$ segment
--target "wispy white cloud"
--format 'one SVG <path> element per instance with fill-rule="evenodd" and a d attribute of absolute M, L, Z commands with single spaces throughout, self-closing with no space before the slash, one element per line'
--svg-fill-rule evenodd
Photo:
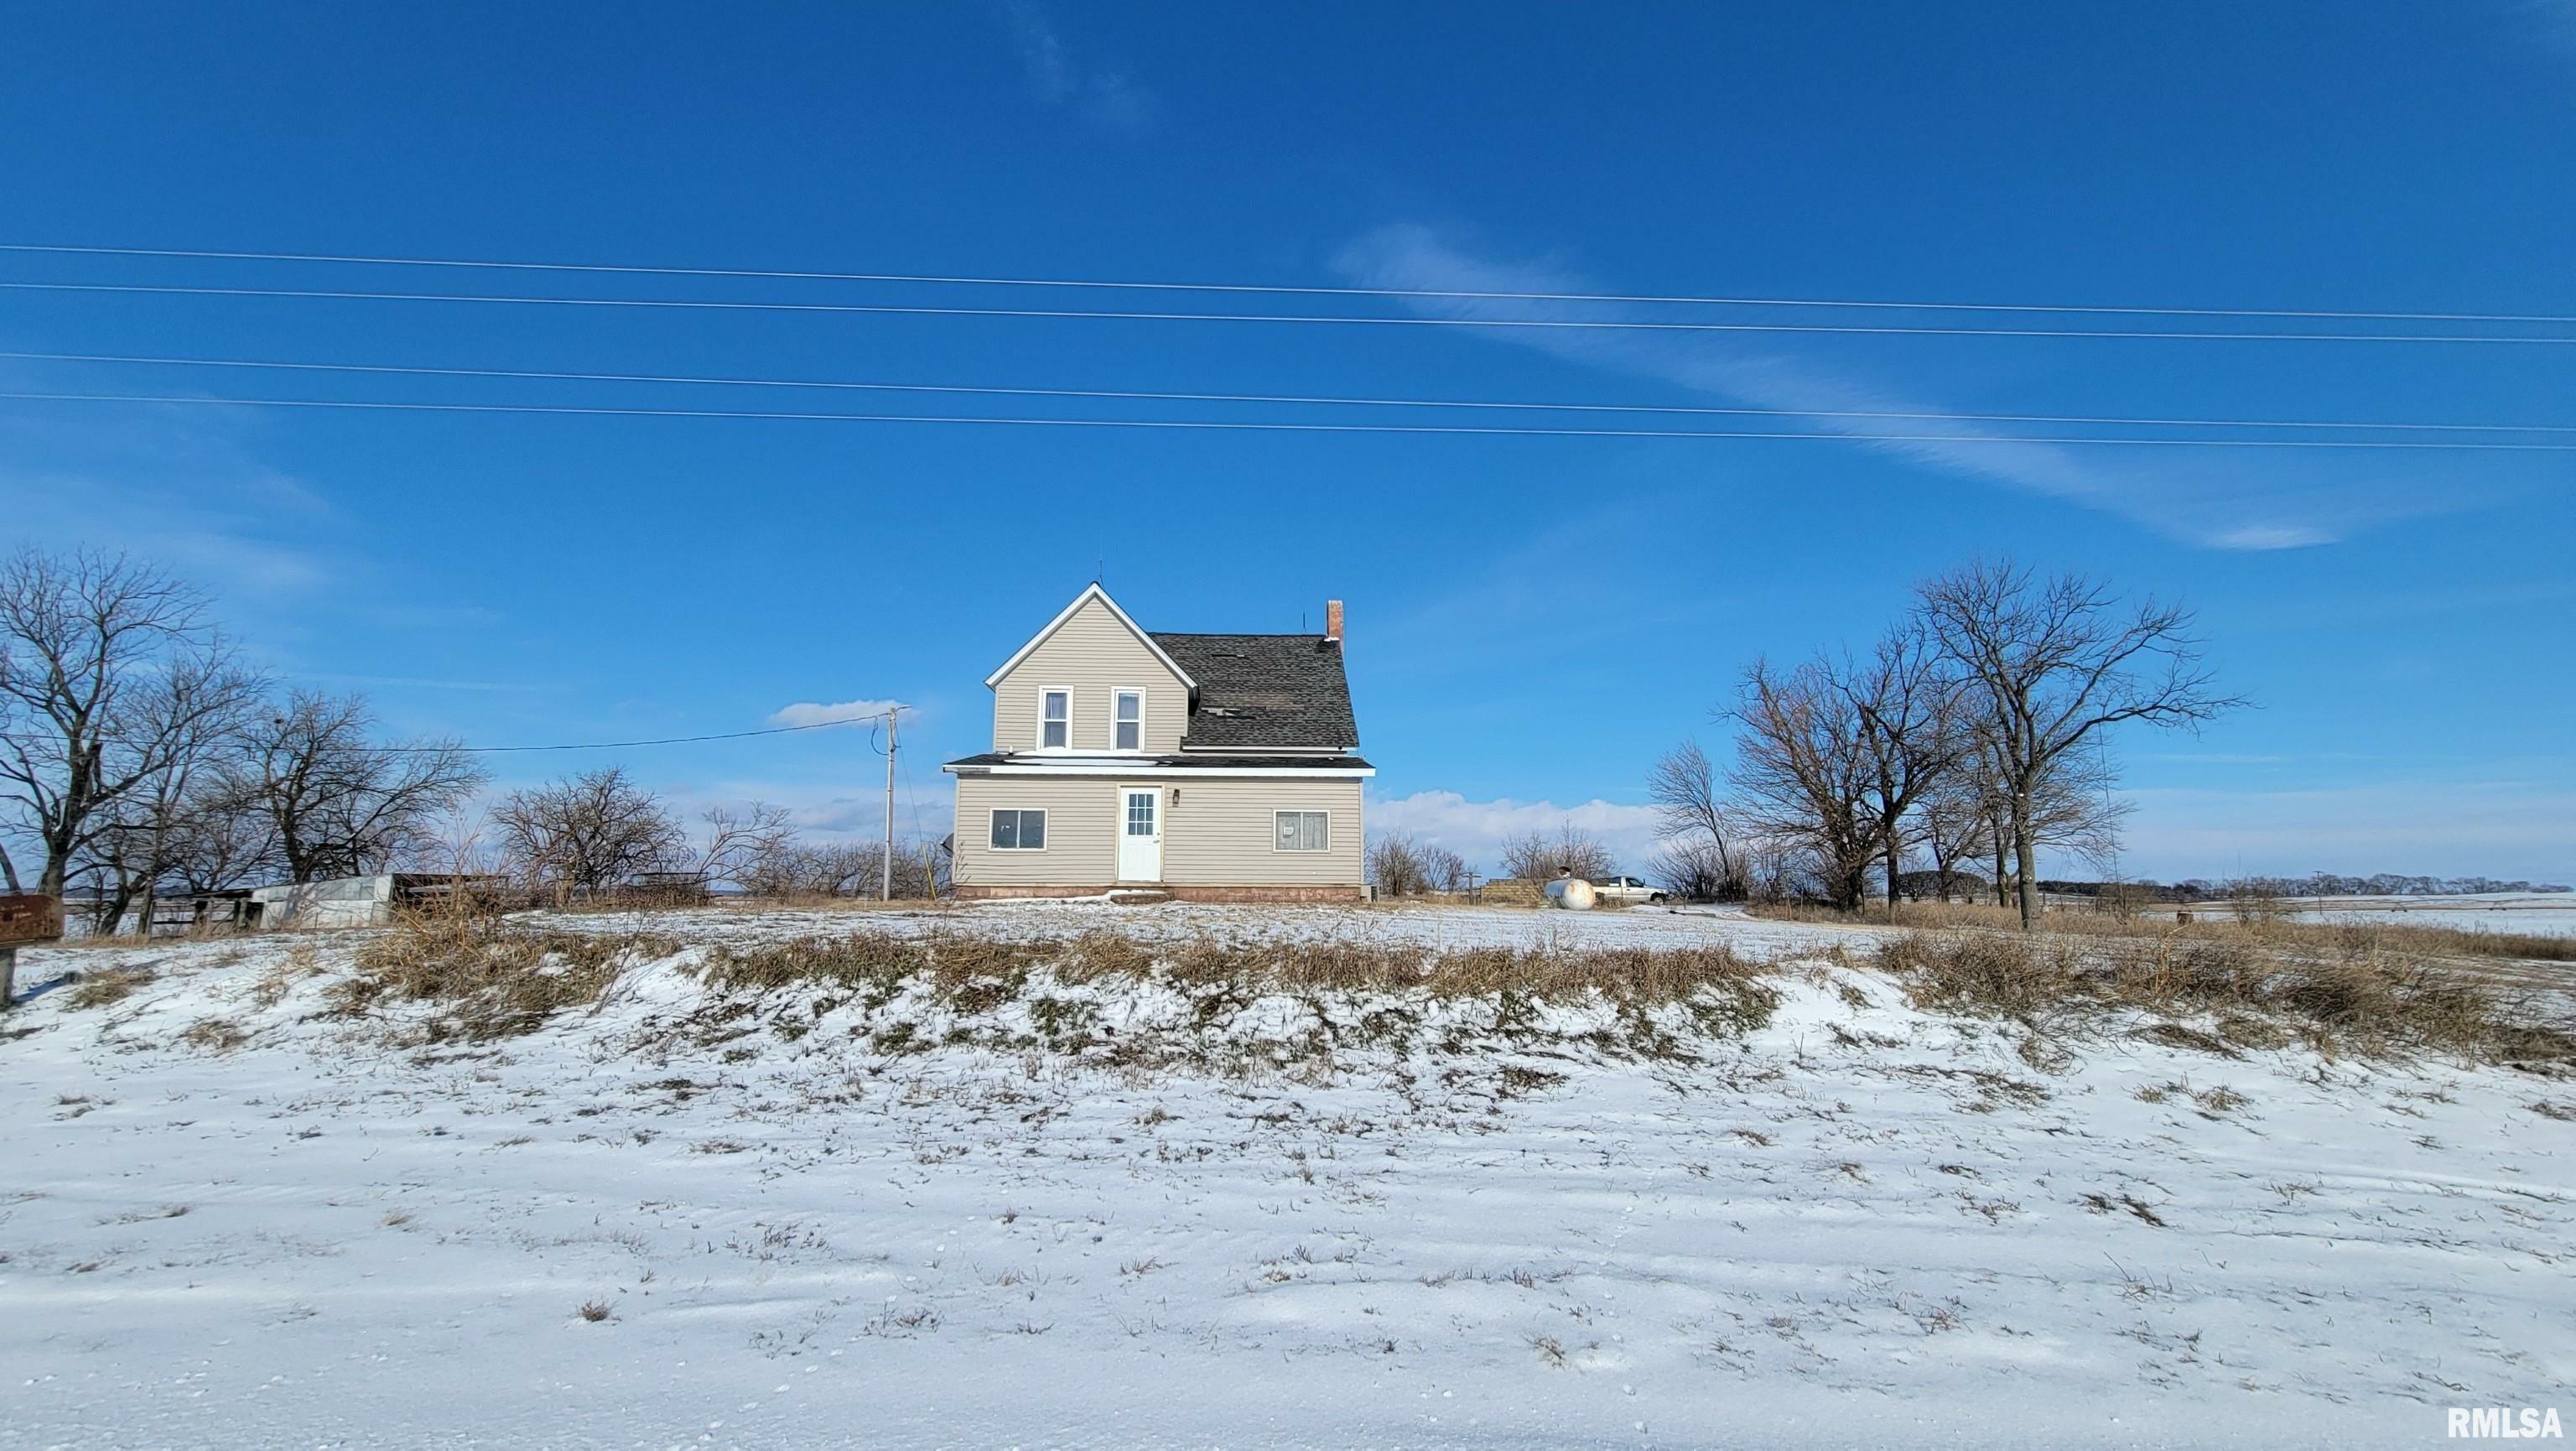
<path fill-rule="evenodd" d="M 80 545 L 130 552 L 225 593 L 252 598 L 286 596 L 342 582 L 345 570 L 332 544 L 348 523 L 337 508 L 307 483 L 263 461 L 255 446 L 264 423 L 248 411 L 148 404 L 27 406 L 0 411 L 0 511 L 15 536 L 56 548 Z M 0 378 L 39 387 L 58 381 L 31 363 L 0 364 Z"/>
<path fill-rule="evenodd" d="M 903 701 L 859 699 L 836 703 L 801 702 L 788 705 L 772 713 L 768 718 L 772 725 L 793 727 L 834 725 L 864 726 L 881 719 L 890 710 L 900 710 L 909 715 L 915 709 Z"/>
<path fill-rule="evenodd" d="M 1160 103 L 1154 94 L 1124 70 L 1081 65 L 1046 11 L 1034 0 L 1007 0 L 1004 8 L 1032 93 L 1044 104 L 1068 109 L 1088 123 L 1112 133 L 1134 135 L 1149 130 L 1159 115 Z"/>
<path fill-rule="evenodd" d="M 1458 852 L 1481 871 L 1493 871 L 1503 840 L 1533 831 L 1552 832 L 1568 822 L 1607 843 L 1623 869 L 1641 870 L 1657 849 L 1657 817 L 1652 807 L 1617 804 L 1598 799 L 1563 807 L 1551 801 L 1519 801 L 1504 797 L 1477 802 L 1450 791 L 1427 791 L 1400 798 L 1371 798 L 1366 807 L 1371 832 L 1401 831 Z"/>
<path fill-rule="evenodd" d="M 2424 494 L 2365 488 L 2353 477 L 2326 478 L 2308 465 L 2276 457 L 2256 464 L 2214 450 L 2195 450 L 2187 467 L 2022 439 L 1840 364 L 1723 335 L 1499 328 L 1485 335 L 1589 366 L 1676 384 L 1742 404 L 1808 415 L 1796 425 L 1845 435 L 1870 448 L 1956 476 L 2096 507 L 2189 543 L 2230 550 L 2273 550 L 2329 543 L 2362 525 L 2422 509 Z M 1606 291 L 1578 272 L 1552 260 L 1508 261 L 1477 253 L 1420 225 L 1384 227 L 1347 247 L 1336 260 L 1340 273 L 1363 285 L 1456 292 L 1578 293 Z M 1416 312 L 1468 321 L 1508 318 L 1628 320 L 1648 315 L 1623 305 L 1463 297 L 1413 298 Z M 1871 412 L 1929 415 L 1898 420 L 1836 416 Z"/>
<path fill-rule="evenodd" d="M 185 486 L 140 485 L 91 471 L 31 471 L 0 468 L 0 509 L 10 516 L 13 533 L 57 547 L 85 546 L 124 551 L 149 559 L 191 579 L 249 595 L 266 596 L 312 589 L 332 582 L 336 572 L 322 551 L 277 536 L 266 515 L 238 503 L 237 481 L 197 472 Z"/>
<path fill-rule="evenodd" d="M 1486 675 L 1495 659 L 1561 645 L 1572 649 L 1597 638 L 1599 616 L 1615 608 L 1632 612 L 1636 601 L 1620 578 L 1565 571 L 1563 561 L 1607 551 L 1625 534 L 1650 525 L 1654 514 L 1650 504 L 1608 499 L 1582 510 L 1548 519 L 1527 538 L 1471 565 L 1438 592 L 1424 595 L 1410 609 L 1369 627 L 1371 648 L 1403 660 L 1408 669 L 1435 674 Z M 1676 588 L 1669 580 L 1654 583 L 1657 597 L 1671 599 Z M 1544 579 L 1549 587 L 1535 590 L 1531 582 Z"/>

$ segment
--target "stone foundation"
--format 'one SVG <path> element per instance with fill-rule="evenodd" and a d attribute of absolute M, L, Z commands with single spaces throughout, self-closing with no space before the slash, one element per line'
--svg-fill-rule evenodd
<path fill-rule="evenodd" d="M 1111 892 L 1160 893 L 1175 900 L 1214 903 L 1348 903 L 1366 900 L 1366 888 L 1358 885 L 1194 885 L 1165 883 L 1153 887 L 1132 884 L 1085 886 L 959 885 L 954 889 L 960 901 L 1093 897 Z"/>
<path fill-rule="evenodd" d="M 1327 886 L 1303 885 L 1237 886 L 1198 886 L 1166 884 L 1162 889 L 1178 900 L 1218 903 L 1347 903 L 1367 900 L 1367 888 L 1357 885 Z"/>

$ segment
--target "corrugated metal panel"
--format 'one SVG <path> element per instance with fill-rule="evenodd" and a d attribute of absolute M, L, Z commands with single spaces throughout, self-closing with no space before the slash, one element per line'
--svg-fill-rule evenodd
<path fill-rule="evenodd" d="M 1178 751 L 1188 720 L 1187 689 L 1153 652 L 1100 601 L 1090 600 L 995 685 L 995 749 L 1000 752 L 1037 750 L 1041 693 L 1060 686 L 1073 690 L 1072 750 L 1104 752 L 1112 749 L 1111 727 L 1114 690 L 1138 686 L 1146 690 L 1143 750 L 1150 752 Z"/>

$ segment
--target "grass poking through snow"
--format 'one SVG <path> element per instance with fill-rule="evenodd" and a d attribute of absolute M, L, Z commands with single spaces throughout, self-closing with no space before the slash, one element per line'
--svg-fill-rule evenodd
<path fill-rule="evenodd" d="M 2093 1030 L 2121 1012 L 2159 1019 L 2141 1034 L 2173 1046 L 2229 1054 L 2239 1047 L 2276 1047 L 2293 1037 L 2325 1055 L 2395 1056 L 2430 1052 L 2470 1059 L 2576 1067 L 2576 1036 L 2542 1022 L 2533 1003 L 2368 940 L 2352 939 L 2331 956 L 2249 940 L 2182 935 L 2113 936 L 1917 930 L 1895 936 L 1882 946 L 1876 965 L 1897 978 L 1920 1007 L 2009 1018 L 2032 1028 L 2033 1036 Z"/>

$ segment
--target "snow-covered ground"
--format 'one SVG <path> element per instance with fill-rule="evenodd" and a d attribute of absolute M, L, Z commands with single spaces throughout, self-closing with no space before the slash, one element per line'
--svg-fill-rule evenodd
<path fill-rule="evenodd" d="M 24 954 L 20 984 L 141 965 L 158 975 L 120 1003 L 82 1008 L 55 986 L 0 1023 L 0 1446 L 1008 1446 L 2418 1445 L 2441 1437 L 2448 1405 L 2562 1406 L 2576 1373 L 2574 1086 L 2496 1069 L 2322 1061 L 2300 1050 L 2225 1059 L 2116 1035 L 2076 1041 L 2074 1062 L 2034 1070 L 2002 1028 L 1916 1012 L 1881 977 L 1821 960 L 1866 952 L 1867 934 L 1713 914 L 1019 906 L 937 916 L 707 912 L 571 923 L 706 942 L 948 925 L 1035 939 L 1112 923 L 1138 935 L 1389 934 L 1453 944 L 1722 942 L 1781 965 L 1779 1010 L 1749 1037 L 1686 1037 L 1680 1057 L 1620 1052 L 1616 1014 L 1577 1005 L 1510 1020 L 1493 1001 L 1263 997 L 1225 1010 L 1240 1056 L 1220 1072 L 1113 1066 L 1117 1056 L 971 1044 L 906 1052 L 885 1030 L 908 1013 L 929 1031 L 1025 1031 L 1040 997 L 1116 1039 L 1187 1036 L 1200 1005 L 1165 982 L 1036 987 L 976 1018 L 904 999 L 871 1007 L 796 988 L 725 1019 L 689 970 L 699 949 L 632 967 L 601 1006 L 498 1044 L 389 1047 L 389 1025 L 316 1017 L 358 934 Z"/>
<path fill-rule="evenodd" d="M 2576 935 L 2576 894 L 2488 894 L 2437 897 L 2325 898 L 2301 899 L 2296 903 L 2302 918 L 2333 923 L 2387 922 L 2444 927 L 2461 930 L 2565 936 Z"/>
<path fill-rule="evenodd" d="M 1671 946 L 1720 941 L 1751 958 L 1809 955 L 1833 943 L 1870 935 L 1869 929 L 1754 919 L 1735 906 L 1663 906 L 1579 913 L 1452 907 L 1225 906 L 1176 902 L 1127 909 L 1090 901 L 1021 900 L 979 903 L 935 909 L 712 907 L 678 915 L 652 912 L 579 914 L 550 920 L 581 930 L 611 933 L 669 930 L 681 923 L 691 941 L 762 942 L 841 933 L 865 927 L 907 932 L 961 929 L 1017 940 L 1045 940 L 1104 926 L 1147 940 L 1171 940 L 1202 936 L 1245 939 L 1293 938 L 1420 943 L 1440 947 L 1513 946 L 1559 943 L 1572 947 Z"/>
<path fill-rule="evenodd" d="M 2576 935 L 2576 894 L 2519 893 L 2438 896 L 2306 897 L 2284 899 L 2284 906 L 2300 920 L 2337 924 L 2385 923 L 2437 927 L 2462 931 L 2563 936 Z M 2179 907 L 2164 903 L 2150 909 L 2152 915 L 2169 919 L 2178 909 L 2204 919 L 2228 917 L 2230 909 L 2224 901 L 2213 901 Z"/>

